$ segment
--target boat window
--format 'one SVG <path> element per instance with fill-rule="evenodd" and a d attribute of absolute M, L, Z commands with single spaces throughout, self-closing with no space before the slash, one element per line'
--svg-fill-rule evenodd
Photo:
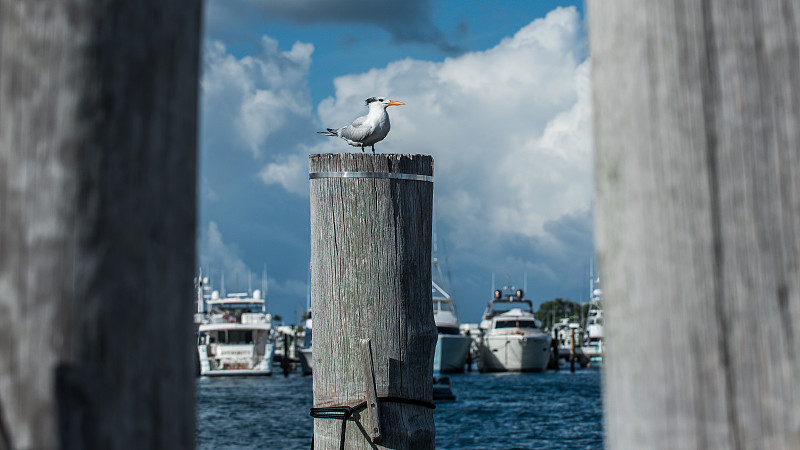
<path fill-rule="evenodd" d="M 460 334 L 458 328 L 456 327 L 443 327 L 437 326 L 437 330 L 439 334 L 452 335 L 456 335 Z"/>
<path fill-rule="evenodd" d="M 536 328 L 536 323 L 532 320 L 498 320 L 495 324 L 495 328 Z"/>
<path fill-rule="evenodd" d="M 228 330 L 228 344 L 253 344 L 253 335 L 252 330 Z"/>

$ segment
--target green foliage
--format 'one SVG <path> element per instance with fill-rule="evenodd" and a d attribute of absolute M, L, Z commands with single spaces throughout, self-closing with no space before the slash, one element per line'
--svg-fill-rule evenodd
<path fill-rule="evenodd" d="M 537 319 L 542 320 L 542 328 L 552 329 L 553 324 L 562 318 L 566 317 L 574 320 L 578 320 L 582 321 L 586 316 L 589 308 L 589 302 L 581 304 L 560 298 L 555 299 L 541 303 L 536 314 Z"/>

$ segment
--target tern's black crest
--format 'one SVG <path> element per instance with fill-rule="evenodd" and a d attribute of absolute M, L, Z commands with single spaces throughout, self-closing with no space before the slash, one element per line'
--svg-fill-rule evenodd
<path fill-rule="evenodd" d="M 378 97 L 371 97 L 365 100 L 365 104 L 369 105 L 370 103 L 378 101 L 383 101 L 383 99 Z"/>

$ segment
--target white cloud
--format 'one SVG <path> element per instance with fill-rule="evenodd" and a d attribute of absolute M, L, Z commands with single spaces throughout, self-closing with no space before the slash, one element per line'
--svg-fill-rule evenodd
<path fill-rule="evenodd" d="M 201 237 L 200 248 L 200 263 L 201 267 L 208 268 L 214 273 L 225 274 L 226 278 L 226 285 L 234 287 L 236 277 L 240 277 L 241 282 L 240 286 L 246 286 L 247 279 L 254 276 L 241 258 L 240 252 L 237 246 L 226 244 L 216 223 L 212 221 L 208 225 Z M 222 282 L 221 281 L 212 279 L 212 283 Z"/>
<path fill-rule="evenodd" d="M 309 43 L 295 42 L 290 51 L 281 51 L 276 40 L 263 36 L 261 43 L 261 53 L 238 58 L 229 53 L 223 43 L 216 41 L 208 42 L 204 53 L 204 72 L 201 84 L 203 97 L 203 126 L 205 135 L 213 135 L 225 147 L 241 147 L 251 152 L 255 159 L 261 156 L 268 138 L 291 122 L 309 121 L 311 116 L 311 102 L 306 80 L 314 47 Z"/>
<path fill-rule="evenodd" d="M 363 99 L 372 95 L 382 95 L 405 102 L 406 106 L 389 108 L 392 125 L 390 135 L 376 146 L 377 151 L 396 153 L 429 153 L 435 157 L 437 218 L 451 225 L 457 242 L 469 243 L 477 236 L 490 236 L 500 240 L 509 235 L 549 238 L 543 225 L 561 217 L 590 209 L 591 196 L 591 133 L 588 62 L 578 60 L 583 44 L 578 13 L 572 8 L 559 8 L 528 25 L 490 49 L 436 62 L 406 59 L 363 73 L 335 79 L 336 96 L 320 102 L 318 113 L 324 126 L 341 126 L 364 111 Z M 343 141 L 319 143 L 311 152 L 352 151 Z"/>
<path fill-rule="evenodd" d="M 259 174 L 260 179 L 266 184 L 280 184 L 287 192 L 305 196 L 309 196 L 309 185 L 307 172 L 308 164 L 308 158 L 304 155 L 290 155 L 286 157 L 281 157 L 279 162 L 271 163 L 264 167 Z"/>

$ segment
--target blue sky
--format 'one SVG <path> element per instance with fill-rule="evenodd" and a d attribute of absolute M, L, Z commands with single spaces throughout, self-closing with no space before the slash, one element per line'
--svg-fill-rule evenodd
<path fill-rule="evenodd" d="M 477 322 L 491 294 L 493 272 L 499 288 L 509 280 L 520 288 L 527 279 L 527 294 L 536 304 L 557 297 L 587 301 L 589 261 L 593 253 L 590 92 L 588 53 L 582 1 L 509 1 L 492 3 L 465 1 L 406 0 L 401 2 L 297 0 L 287 1 L 209 0 L 206 4 L 201 91 L 198 262 L 219 289 L 223 272 L 227 292 L 260 287 L 264 267 L 268 275 L 268 309 L 293 323 L 306 303 L 310 245 L 309 241 L 308 154 L 359 151 L 343 141 L 318 135 L 315 131 L 344 125 L 365 112 L 364 99 L 378 95 L 407 103 L 390 109 L 392 131 L 376 148 L 381 153 L 430 153 L 435 159 L 435 223 L 439 255 L 462 322 Z"/>

